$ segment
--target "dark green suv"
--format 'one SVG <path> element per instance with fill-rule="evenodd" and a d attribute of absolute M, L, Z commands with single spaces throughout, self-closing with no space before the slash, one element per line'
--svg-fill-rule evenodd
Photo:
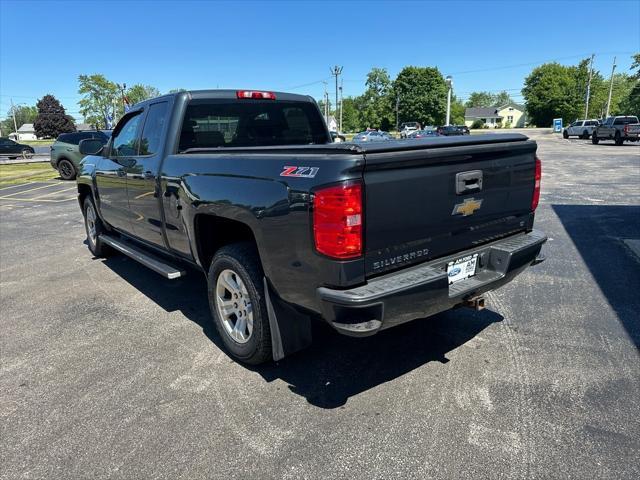
<path fill-rule="evenodd" d="M 101 131 L 97 130 L 95 131 L 84 131 L 60 134 L 51 147 L 51 164 L 60 174 L 61 178 L 65 180 L 71 180 L 75 179 L 79 170 L 80 162 L 84 156 L 79 151 L 79 144 L 81 140 L 88 139 L 100 139 L 105 145 L 108 141 L 111 134 L 110 130 Z"/>

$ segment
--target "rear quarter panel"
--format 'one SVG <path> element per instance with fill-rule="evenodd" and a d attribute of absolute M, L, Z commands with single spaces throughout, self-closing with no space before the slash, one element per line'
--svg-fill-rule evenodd
<path fill-rule="evenodd" d="M 161 179 L 167 236 L 170 248 L 180 255 L 193 259 L 202 266 L 197 247 L 198 237 L 195 227 L 197 215 L 208 215 L 242 222 L 250 228 L 255 238 L 265 274 L 277 291 L 285 300 L 317 311 L 316 287 L 323 285 L 353 285 L 364 281 L 363 259 L 340 262 L 334 261 L 315 253 L 311 221 L 312 190 L 318 186 L 361 177 L 363 160 L 361 156 L 349 154 L 246 154 L 221 153 L 217 154 L 191 154 L 171 155 L 166 158 L 162 168 Z M 287 166 L 318 167 L 317 173 L 312 179 L 280 176 Z"/>

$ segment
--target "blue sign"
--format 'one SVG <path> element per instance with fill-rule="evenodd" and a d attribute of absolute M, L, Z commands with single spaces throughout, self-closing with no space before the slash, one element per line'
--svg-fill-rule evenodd
<path fill-rule="evenodd" d="M 554 133 L 561 133 L 563 128 L 563 123 L 562 118 L 558 118 L 560 119 L 553 119 L 553 129 Z"/>

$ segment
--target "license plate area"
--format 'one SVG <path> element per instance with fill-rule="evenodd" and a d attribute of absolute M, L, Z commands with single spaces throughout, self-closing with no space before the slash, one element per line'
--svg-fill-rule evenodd
<path fill-rule="evenodd" d="M 476 274 L 478 258 L 478 253 L 459 258 L 455 260 L 448 262 L 446 270 L 447 271 L 448 281 L 449 285 L 466 279 Z"/>

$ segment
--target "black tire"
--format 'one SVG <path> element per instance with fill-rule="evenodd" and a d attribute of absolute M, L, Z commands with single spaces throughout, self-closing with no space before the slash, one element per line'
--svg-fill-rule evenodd
<path fill-rule="evenodd" d="M 569 137 L 569 135 L 567 131 L 565 129 L 563 132 L 563 137 L 564 139 L 568 139 Z"/>
<path fill-rule="evenodd" d="M 599 143 L 599 139 L 596 133 L 595 132 L 592 134 L 591 141 L 592 139 L 592 144 L 597 145 Z"/>
<path fill-rule="evenodd" d="M 28 149 L 24 149 L 23 148 L 22 153 L 23 158 L 27 159 L 31 159 L 33 156 L 33 154 L 35 153 Z"/>
<path fill-rule="evenodd" d="M 585 130 L 582 135 L 582 138 L 585 139 L 589 139 L 589 134 L 587 130 Z"/>
<path fill-rule="evenodd" d="M 77 174 L 75 167 L 71 161 L 65 158 L 63 158 L 58 162 L 57 166 L 60 176 L 63 180 L 73 180 L 76 178 Z"/>
<path fill-rule="evenodd" d="M 615 145 L 620 146 L 624 145 L 623 144 L 623 139 L 620 134 L 617 130 L 614 137 Z"/>
<path fill-rule="evenodd" d="M 217 330 L 231 356 L 239 361 L 247 364 L 256 365 L 272 360 L 271 336 L 263 284 L 263 274 L 257 251 L 252 244 L 243 242 L 222 247 L 216 253 L 211 263 L 208 274 L 208 297 L 212 317 Z M 246 298 L 248 294 L 253 322 L 245 320 L 246 325 L 252 323 L 252 330 L 243 327 L 241 335 L 248 338 L 238 340 L 232 336 L 236 329 L 229 331 L 235 315 L 235 326 L 242 320 L 243 308 L 247 307 Z M 245 294 L 235 298 L 230 290 L 225 289 L 222 276 L 229 275 L 229 270 L 234 276 L 235 286 L 246 287 Z M 231 302 L 228 308 L 238 313 L 231 312 L 224 320 L 219 312 L 223 310 L 221 298 Z M 219 295 L 219 285 L 224 291 L 225 296 Z M 248 311 L 244 310 L 245 319 Z M 221 285 L 217 284 L 220 278 Z M 237 282 L 238 277 L 242 282 Z M 238 299 L 237 303 L 232 301 Z"/>
<path fill-rule="evenodd" d="M 111 252 L 110 247 L 100 240 L 100 234 L 105 232 L 102 222 L 97 214 L 97 211 L 91 197 L 87 196 L 84 200 L 83 207 L 85 229 L 87 236 L 87 242 L 89 249 L 95 257 L 107 257 Z M 91 231 L 91 223 L 93 222 L 94 232 Z"/>

